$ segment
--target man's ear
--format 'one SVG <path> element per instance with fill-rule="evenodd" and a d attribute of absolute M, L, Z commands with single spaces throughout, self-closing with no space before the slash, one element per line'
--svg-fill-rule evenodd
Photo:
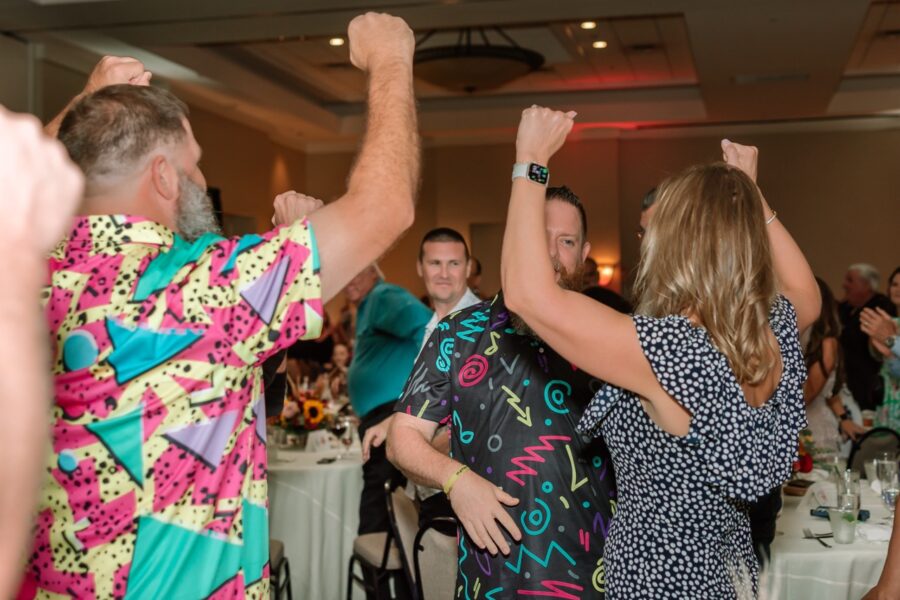
<path fill-rule="evenodd" d="M 417 259 L 416 264 L 416 270 L 419 277 L 423 277 L 423 269 L 421 259 Z"/>
<path fill-rule="evenodd" d="M 582 250 L 582 262 L 584 262 L 588 256 L 590 252 L 591 246 L 589 242 L 585 242 L 583 245 Z"/>
<path fill-rule="evenodd" d="M 472 261 L 470 257 L 466 262 L 466 278 L 467 280 L 471 277 L 472 265 Z"/>
<path fill-rule="evenodd" d="M 178 173 L 173 163 L 167 159 L 164 155 L 156 155 L 151 161 L 150 167 L 151 171 L 151 178 L 154 189 L 161 198 L 168 202 L 176 202 L 179 195 L 179 180 Z"/>

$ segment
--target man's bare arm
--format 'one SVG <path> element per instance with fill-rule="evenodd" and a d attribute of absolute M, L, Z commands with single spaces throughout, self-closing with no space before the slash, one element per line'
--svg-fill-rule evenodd
<path fill-rule="evenodd" d="M 320 258 L 323 300 L 327 301 L 339 292 L 353 276 L 380 257 L 412 224 L 420 170 L 420 148 L 413 89 L 412 58 L 414 50 L 414 36 L 404 21 L 388 15 L 369 13 L 352 20 L 348 31 L 351 59 L 356 66 L 368 72 L 368 120 L 363 144 L 349 179 L 346 195 L 312 214 L 310 218 L 317 238 Z"/>
<path fill-rule="evenodd" d="M 0 277 L 6 284 L 0 288 L 0 396 L 0 410 L 7 415 L 16 415 L 0 421 L 0 482 L 0 532 L 0 598 L 11 597 L 19 580 L 29 537 L 48 439 L 51 390 L 48 352 L 49 340 L 38 297 L 46 275 L 46 256 L 71 223 L 70 219 L 81 197 L 83 181 L 80 171 L 71 163 L 61 144 L 44 136 L 35 117 L 9 114 L 0 107 L 0 183 L 5 191 L 0 200 L 0 208 L 4 215 L 4 234 L 0 240 Z"/>
<path fill-rule="evenodd" d="M 486 549 L 492 554 L 499 552 L 509 555 L 510 547 L 500 525 L 516 540 L 521 539 L 521 533 L 504 506 L 515 506 L 519 501 L 471 470 L 464 470 L 458 477 L 448 495 L 454 511 L 472 540 L 479 548 Z M 389 460 L 417 483 L 440 489 L 462 468 L 462 464 L 434 448 L 430 442 L 434 435 L 437 424 L 398 411 L 393 416 L 388 436 L 387 453 Z"/>

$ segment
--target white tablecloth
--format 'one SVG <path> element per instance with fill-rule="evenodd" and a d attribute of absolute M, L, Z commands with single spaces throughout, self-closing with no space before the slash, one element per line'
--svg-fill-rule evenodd
<path fill-rule="evenodd" d="M 819 505 L 810 492 L 801 498 L 786 496 L 783 511 L 777 522 L 777 533 L 771 548 L 772 560 L 763 578 L 762 590 L 768 594 L 760 596 L 769 600 L 858 600 L 878 581 L 887 552 L 887 542 L 865 542 L 859 538 L 852 544 L 838 544 L 831 538 L 824 539 L 832 548 L 825 548 L 813 539 L 803 539 L 803 528 L 808 527 L 815 533 L 831 533 L 829 520 L 810 516 L 809 511 Z M 879 496 L 872 491 L 864 479 L 862 486 L 861 508 L 871 511 L 870 523 L 881 523 L 888 514 Z"/>
<path fill-rule="evenodd" d="M 352 552 L 352 545 L 357 531 L 359 503 L 362 486 L 362 463 L 358 451 L 330 464 L 316 464 L 320 458 L 336 456 L 336 451 L 312 452 L 278 450 L 276 461 L 269 460 L 270 535 L 284 542 L 286 555 L 290 563 L 293 597 L 305 600 L 343 600 L 346 596 L 347 563 Z M 358 585 L 353 598 L 364 598 Z"/>

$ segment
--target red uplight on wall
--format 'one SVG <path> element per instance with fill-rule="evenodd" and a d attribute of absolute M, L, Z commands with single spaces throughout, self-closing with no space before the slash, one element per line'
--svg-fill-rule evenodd
<path fill-rule="evenodd" d="M 616 268 L 614 264 L 598 264 L 599 284 L 601 286 L 608 286 L 614 278 Z"/>

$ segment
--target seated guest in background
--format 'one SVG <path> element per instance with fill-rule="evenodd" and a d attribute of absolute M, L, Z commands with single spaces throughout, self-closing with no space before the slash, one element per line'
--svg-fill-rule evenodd
<path fill-rule="evenodd" d="M 419 170 L 412 76 L 413 34 L 401 19 L 371 13 L 353 20 L 348 31 L 351 61 L 369 72 L 368 132 L 342 198 L 304 219 L 292 218 L 307 213 L 309 204 L 288 194 L 275 203 L 276 217 L 285 225 L 265 234 L 226 239 L 214 233 L 215 220 L 198 163 L 202 151 L 193 136 L 185 104 L 163 89 L 129 85 L 106 86 L 76 101 L 62 121 L 58 136 L 86 177 L 85 198 L 68 237 L 59 245 L 50 260 L 46 307 L 54 364 L 53 452 L 47 461 L 33 544 L 18 597 L 268 597 L 268 528 L 261 363 L 298 339 L 319 335 L 324 301 L 334 296 L 354 274 L 389 248 L 412 222 Z M 145 71 L 136 63 L 134 78 Z"/>
<path fill-rule="evenodd" d="M 321 376 L 317 382 L 317 394 L 321 399 L 326 397 L 325 389 L 327 388 L 333 401 L 347 400 L 348 396 L 347 378 L 351 356 L 348 348 L 345 344 L 339 343 L 335 343 L 330 363 L 326 363 L 326 372 Z"/>
<path fill-rule="evenodd" d="M 20 580 L 33 520 L 35 499 L 45 474 L 42 469 L 48 444 L 47 418 L 51 394 L 46 323 L 37 306 L 46 271 L 46 257 L 71 224 L 71 217 L 81 198 L 84 178 L 57 141 L 45 136 L 34 116 L 9 113 L 0 106 L 0 183 L 4 191 L 0 204 L 4 215 L 3 235 L 0 239 L 0 265 L 5 283 L 0 295 L 0 406 L 7 417 L 0 426 L 0 482 L 0 532 L 0 598 L 12 598 Z"/>
<path fill-rule="evenodd" d="M 842 329 L 840 339 L 846 368 L 847 384 L 854 398 L 862 410 L 875 410 L 882 399 L 883 394 L 880 388 L 879 370 L 882 364 L 869 352 L 869 337 L 861 330 L 860 319 L 860 312 L 867 308 L 875 309 L 880 308 L 892 317 L 896 315 L 896 306 L 885 296 L 877 292 L 880 278 L 878 271 L 871 265 L 860 263 L 849 267 L 844 279 L 843 286 L 845 296 L 838 309 Z"/>
<path fill-rule="evenodd" d="M 812 433 L 815 448 L 831 453 L 840 448 L 843 441 L 842 432 L 853 438 L 866 431 L 853 421 L 850 413 L 841 401 L 840 391 L 844 384 L 843 377 L 842 353 L 839 343 L 840 327 L 837 314 L 837 304 L 829 287 L 822 279 L 816 277 L 822 300 L 822 307 L 819 317 L 802 336 L 805 362 L 808 374 L 804 387 L 804 395 L 809 429 Z"/>
<path fill-rule="evenodd" d="M 442 318 L 469 307 L 482 301 L 466 285 L 471 266 L 468 247 L 461 234 L 451 228 L 437 228 L 426 233 L 422 240 L 416 265 L 419 276 L 423 278 L 428 297 L 434 307 L 434 313 L 426 326 L 419 350 L 424 347 Z M 446 497 L 439 489 L 415 485 L 417 495 L 421 502 L 419 516 L 420 525 L 435 517 L 452 516 L 452 511 Z M 386 438 L 392 418 L 387 418 L 377 426 L 369 429 L 363 441 L 363 455 L 366 460 L 372 446 L 380 446 Z M 450 446 L 448 430 L 443 427 L 436 431 L 431 442 L 434 447 L 445 454 L 449 452 Z"/>
<path fill-rule="evenodd" d="M 645 234 L 651 217 L 654 212 L 657 195 L 657 188 L 655 187 L 646 193 L 642 199 L 641 206 L 641 211 L 639 223 L 639 227 L 637 233 L 638 239 L 642 239 L 644 234 Z"/>
<path fill-rule="evenodd" d="M 757 594 L 758 564 L 752 550 L 746 503 L 766 494 L 790 476 L 800 429 L 806 425 L 801 388 L 806 375 L 798 334 L 819 316 L 819 289 L 802 253 L 765 202 L 755 184 L 756 150 L 723 141 L 722 149 L 728 163 L 693 167 L 663 183 L 643 243 L 636 284 L 636 316 L 625 316 L 582 296 L 551 285 L 555 270 L 539 246 L 544 237 L 540 179 L 514 178 L 501 264 L 506 304 L 564 357 L 609 383 L 592 401 L 581 422 L 584 431 L 603 437 L 611 450 L 620 497 L 604 554 L 609 598 L 745 598 Z M 572 128 L 574 114 L 533 107 L 524 111 L 517 136 L 517 163 L 531 164 L 528 173 L 541 172 Z"/>
<path fill-rule="evenodd" d="M 869 338 L 870 344 L 883 363 L 880 373 L 881 380 L 884 390 L 880 403 L 883 423 L 900 430 L 900 319 L 893 317 L 881 307 L 863 309 L 860 314 L 861 329 Z M 888 281 L 888 297 L 895 309 L 895 314 L 900 313 L 900 266 L 893 271 Z"/>
<path fill-rule="evenodd" d="M 470 269 L 470 274 L 468 277 L 467 284 L 470 290 L 477 296 L 482 299 L 485 299 L 485 295 L 480 288 L 482 279 L 482 267 L 481 263 L 474 255 L 470 260 L 471 264 Z"/>
<path fill-rule="evenodd" d="M 608 454 L 601 440 L 586 442 L 574 429 L 598 382 L 550 349 L 521 319 L 507 309 L 502 292 L 493 299 L 451 315 L 440 324 L 420 354 L 395 413 L 387 446 L 390 458 L 419 483 L 444 489 L 460 521 L 458 586 L 461 598 L 488 597 L 511 598 L 517 595 L 549 595 L 563 591 L 571 598 L 603 597 L 604 565 L 599 559 L 614 510 L 614 481 Z M 581 291 L 583 262 L 589 251 L 584 210 L 579 198 L 566 187 L 548 188 L 542 201 L 547 228 L 537 245 L 549 255 L 556 274 L 547 284 Z M 451 425 L 451 457 L 429 445 L 437 427 Z M 511 545 L 508 536 L 522 543 Z"/>
<path fill-rule="evenodd" d="M 359 436 L 362 441 L 370 428 L 377 426 L 391 415 L 393 406 L 399 396 L 417 355 L 425 327 L 433 314 L 416 297 L 401 287 L 385 282 L 376 265 L 371 265 L 349 282 L 344 291 L 346 298 L 357 305 L 356 340 L 353 359 L 348 371 L 348 386 L 350 401 L 360 419 Z M 384 492 L 385 483 L 390 481 L 392 488 L 407 483 L 403 474 L 386 459 L 384 447 L 374 447 L 370 452 L 363 466 L 364 483 L 360 501 L 358 535 L 389 531 L 389 521 Z M 401 577 L 393 580 L 401 588 L 404 597 L 412 593 L 405 589 L 405 580 Z M 383 591 L 387 591 L 389 584 L 385 581 Z"/>
<path fill-rule="evenodd" d="M 593 287 L 599 286 L 600 277 L 598 265 L 594 259 L 590 257 L 587 257 L 584 264 L 584 269 L 582 287 L 583 290 Z"/>

